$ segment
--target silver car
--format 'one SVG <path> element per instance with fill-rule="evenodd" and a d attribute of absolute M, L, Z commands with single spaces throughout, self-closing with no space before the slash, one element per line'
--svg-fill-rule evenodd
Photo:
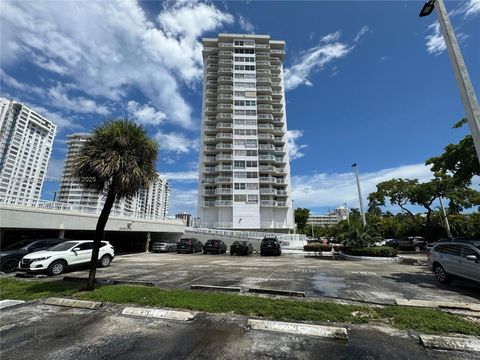
<path fill-rule="evenodd" d="M 478 282 L 480 282 L 480 240 L 468 242 L 448 242 L 436 244 L 428 253 L 428 261 L 431 268 L 440 282 L 449 284 L 453 277 L 459 277 Z"/>
<path fill-rule="evenodd" d="M 177 250 L 177 246 L 176 243 L 175 243 L 156 242 L 152 244 L 152 252 L 174 252 Z"/>

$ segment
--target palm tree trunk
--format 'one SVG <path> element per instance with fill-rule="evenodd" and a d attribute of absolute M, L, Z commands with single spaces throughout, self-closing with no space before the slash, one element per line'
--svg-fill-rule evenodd
<path fill-rule="evenodd" d="M 98 262 L 98 258 L 100 246 L 103 236 L 104 230 L 116 197 L 115 187 L 111 184 L 101 213 L 97 222 L 94 241 L 93 243 L 92 256 L 91 258 L 89 276 L 86 291 L 90 291 L 94 290 L 95 282 L 96 270 Z"/>

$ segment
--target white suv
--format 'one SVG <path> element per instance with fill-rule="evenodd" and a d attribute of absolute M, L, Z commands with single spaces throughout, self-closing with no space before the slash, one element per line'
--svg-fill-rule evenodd
<path fill-rule="evenodd" d="M 23 271 L 46 271 L 51 275 L 59 275 L 65 271 L 69 266 L 89 263 L 92 255 L 93 241 L 89 240 L 80 240 L 78 241 L 67 241 L 54 246 L 45 251 L 41 251 L 26 255 L 22 259 L 19 263 L 18 270 Z M 114 257 L 114 247 L 105 241 L 102 241 L 99 253 L 99 267 L 105 267 L 109 266 Z"/>

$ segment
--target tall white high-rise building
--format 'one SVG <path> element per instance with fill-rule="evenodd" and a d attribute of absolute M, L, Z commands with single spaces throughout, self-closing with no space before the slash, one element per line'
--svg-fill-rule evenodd
<path fill-rule="evenodd" d="M 56 125 L 24 104 L 13 100 L 11 101 L 0 97 L 0 196 L 9 196 L 27 199 L 38 200 L 40 197 L 56 132 Z"/>
<path fill-rule="evenodd" d="M 75 177 L 73 173 L 74 159 L 79 153 L 83 145 L 89 138 L 92 135 L 88 133 L 76 133 L 69 136 L 68 149 L 64 165 L 64 172 L 56 201 L 96 208 L 100 212 L 105 201 L 104 197 L 86 188 L 82 184 L 82 180 Z M 136 196 L 123 199 L 114 203 L 113 210 L 125 214 L 134 214 L 147 217 L 154 219 L 165 219 L 168 214 L 170 187 L 167 181 L 158 174 L 157 178 L 148 188 L 140 190 Z"/>
<path fill-rule="evenodd" d="M 199 172 L 198 213 L 201 227 L 221 228 L 287 231 L 294 228 L 288 151 L 284 85 L 283 76 L 284 41 L 271 40 L 269 35 L 219 34 L 218 38 L 203 38 L 204 77 L 200 161 Z"/>

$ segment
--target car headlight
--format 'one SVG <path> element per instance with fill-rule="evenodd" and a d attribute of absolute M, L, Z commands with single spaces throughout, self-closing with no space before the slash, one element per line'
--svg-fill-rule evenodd
<path fill-rule="evenodd" d="M 48 257 L 35 258 L 31 260 L 33 262 L 46 260 L 50 258 L 52 256 L 46 256 Z"/>

